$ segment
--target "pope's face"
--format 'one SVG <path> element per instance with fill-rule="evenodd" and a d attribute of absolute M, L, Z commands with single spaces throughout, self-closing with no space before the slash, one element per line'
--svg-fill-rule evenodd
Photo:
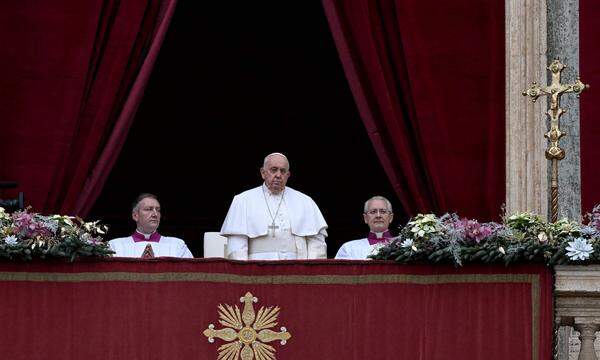
<path fill-rule="evenodd" d="M 159 226 L 160 222 L 161 215 L 161 211 L 159 202 L 153 198 L 143 198 L 139 203 L 137 209 L 132 212 L 132 219 L 136 222 L 137 226 L 137 230 L 146 234 L 150 234 L 156 231 Z"/>
<path fill-rule="evenodd" d="M 370 201 L 368 205 L 367 212 L 363 215 L 365 223 L 369 225 L 370 231 L 374 232 L 379 233 L 385 232 L 388 228 L 390 224 L 393 219 L 393 213 L 389 210 L 385 201 L 376 199 Z"/>
<path fill-rule="evenodd" d="M 270 192 L 274 194 L 280 193 L 285 187 L 288 179 L 290 175 L 289 169 L 289 165 L 286 159 L 279 155 L 272 155 L 268 160 L 264 166 L 260 170 L 261 176 Z"/>

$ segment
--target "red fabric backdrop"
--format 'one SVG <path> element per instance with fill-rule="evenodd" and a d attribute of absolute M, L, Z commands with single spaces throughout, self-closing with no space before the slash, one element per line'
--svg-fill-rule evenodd
<path fill-rule="evenodd" d="M 418 211 L 457 211 L 464 215 L 483 219 L 496 217 L 504 198 L 503 51 L 503 3 L 478 0 L 460 0 L 448 2 L 405 0 L 357 1 L 323 0 L 346 73 L 366 126 L 381 161 L 406 210 L 411 215 Z M 119 152 L 170 18 L 175 1 L 58 0 L 47 6 L 28 1 L 4 2 L 0 9 L 0 41 L 4 49 L 0 62 L 0 180 L 17 180 L 34 209 L 46 212 L 77 212 L 83 216 L 94 201 Z M 581 56 L 581 75 L 593 87 L 581 98 L 582 184 L 583 210 L 588 211 L 600 198 L 600 179 L 595 167 L 600 151 L 594 144 L 600 133 L 600 122 L 596 120 L 600 105 L 595 83 L 600 82 L 600 52 L 594 42 L 600 9 L 594 0 L 582 0 L 580 4 Z M 14 196 L 14 192 L 2 191 L 1 197 Z"/>
<path fill-rule="evenodd" d="M 0 59 L 0 110 L 2 125 L 0 133 L 0 179 L 16 181 L 35 210 L 46 212 L 77 213 L 84 216 L 95 199 L 123 143 L 175 6 L 176 0 L 151 1 L 147 0 L 120 1 L 116 0 L 60 0 L 42 4 L 27 1 L 5 2 L 0 6 L 0 41 L 4 52 Z M 15 192 L 4 192 L 5 196 L 12 196 Z"/>
<path fill-rule="evenodd" d="M 263 306 L 278 306 L 280 311 L 274 332 L 284 326 L 292 336 L 285 346 L 271 342 L 279 359 L 541 359 L 550 359 L 552 346 L 552 275 L 545 266 L 485 267 L 401 266 L 391 263 L 348 261 L 234 263 L 208 260 L 180 260 L 114 261 L 91 263 L 0 264 L 0 284 L 4 302 L 0 309 L 0 345 L 4 358 L 13 360 L 58 359 L 217 359 L 217 348 L 227 342 L 217 339 L 212 345 L 202 333 L 212 323 L 216 329 L 225 328 L 218 321 L 217 305 L 222 304 L 242 306 L 239 300 L 247 291 L 259 299 L 254 305 L 255 313 Z"/>
<path fill-rule="evenodd" d="M 407 213 L 455 211 L 465 216 L 486 219 L 498 218 L 505 195 L 504 176 L 504 3 L 496 1 L 466 0 L 439 2 L 412 0 L 361 0 L 322 0 L 348 80 L 367 130 L 379 157 Z"/>
<path fill-rule="evenodd" d="M 592 86 L 581 95 L 580 101 L 581 105 L 581 166 L 582 188 L 582 211 L 585 213 L 590 211 L 594 205 L 600 203 L 600 173 L 599 169 L 600 149 L 598 142 L 600 135 L 600 51 L 598 45 L 598 29 L 600 29 L 600 6 L 596 0 L 580 0 L 580 74 L 583 81 Z"/>

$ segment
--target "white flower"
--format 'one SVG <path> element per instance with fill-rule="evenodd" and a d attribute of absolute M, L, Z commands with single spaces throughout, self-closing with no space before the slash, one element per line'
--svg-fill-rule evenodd
<path fill-rule="evenodd" d="M 84 233 L 80 235 L 80 240 L 81 240 L 88 243 L 92 243 L 93 238 L 92 237 L 89 233 Z"/>
<path fill-rule="evenodd" d="M 15 245 L 18 241 L 17 237 L 13 235 L 10 235 L 4 238 L 4 242 L 9 245 Z"/>
<path fill-rule="evenodd" d="M 384 242 L 381 242 L 371 245 L 371 249 L 369 255 L 377 255 L 381 249 L 387 245 L 388 244 Z"/>
<path fill-rule="evenodd" d="M 0 207 L 0 220 L 1 220 L 5 219 L 3 220 L 9 219 L 9 215 L 6 213 L 4 208 L 2 207 Z"/>
<path fill-rule="evenodd" d="M 548 241 L 548 237 L 546 233 L 544 232 L 540 232 L 537 237 L 540 243 L 544 243 Z"/>
<path fill-rule="evenodd" d="M 406 248 L 411 248 L 414 252 L 418 251 L 417 247 L 414 244 L 414 243 L 413 239 L 406 239 L 401 243 L 401 247 Z"/>
<path fill-rule="evenodd" d="M 415 237 L 420 238 L 425 238 L 432 234 L 436 234 L 440 232 L 440 227 L 439 220 L 432 214 L 419 214 L 407 224 L 410 228 Z"/>
<path fill-rule="evenodd" d="M 498 251 L 502 253 L 504 255 L 506 255 L 506 253 L 505 249 L 501 246 L 498 248 Z"/>
<path fill-rule="evenodd" d="M 49 217 L 51 220 L 58 221 L 60 224 L 61 222 L 70 226 L 73 226 L 74 224 L 72 220 L 70 220 L 76 218 L 71 216 L 52 215 Z"/>
<path fill-rule="evenodd" d="M 567 252 L 568 250 L 567 256 L 569 256 L 571 260 L 584 260 L 588 258 L 593 252 L 593 246 L 586 241 L 588 240 L 581 238 L 577 238 L 573 241 L 568 243 L 570 245 L 566 247 Z"/>
<path fill-rule="evenodd" d="M 595 235 L 596 235 L 597 230 L 594 228 L 590 226 L 586 225 L 587 226 L 583 226 L 580 231 L 584 235 L 588 235 L 586 236 L 592 237 Z"/>

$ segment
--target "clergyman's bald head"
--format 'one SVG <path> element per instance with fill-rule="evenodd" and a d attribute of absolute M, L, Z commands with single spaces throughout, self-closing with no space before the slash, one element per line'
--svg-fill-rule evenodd
<path fill-rule="evenodd" d="M 275 152 L 268 155 L 264 158 L 263 164 L 263 168 L 265 168 L 270 159 L 277 156 L 278 157 L 282 157 L 285 161 L 287 164 L 288 171 L 290 166 L 288 158 L 282 153 L 276 152 Z"/>

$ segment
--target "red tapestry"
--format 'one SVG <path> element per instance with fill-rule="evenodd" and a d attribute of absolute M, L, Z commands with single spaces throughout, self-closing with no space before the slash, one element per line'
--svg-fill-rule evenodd
<path fill-rule="evenodd" d="M 550 359 L 552 344 L 552 277 L 548 268 L 541 266 L 472 266 L 461 268 L 422 265 L 404 266 L 386 262 L 329 261 L 233 262 L 214 260 L 174 260 L 152 259 L 140 261 L 111 260 L 100 262 L 56 263 L 0 263 L 0 285 L 3 297 L 0 313 L 2 359 L 217 359 L 219 352 L 252 356 L 247 358 L 261 359 L 260 355 L 271 354 L 281 359 Z"/>

